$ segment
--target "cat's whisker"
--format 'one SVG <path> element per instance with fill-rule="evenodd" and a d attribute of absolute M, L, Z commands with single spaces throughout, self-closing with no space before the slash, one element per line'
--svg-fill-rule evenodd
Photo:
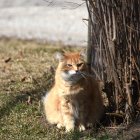
<path fill-rule="evenodd" d="M 81 73 L 85 76 L 90 76 L 84 72 Z"/>
<path fill-rule="evenodd" d="M 81 71 L 80 73 L 83 78 L 87 79 L 85 76 L 87 75 L 84 75 Z"/>
<path fill-rule="evenodd" d="M 81 76 L 86 79 L 87 79 L 84 74 L 81 73 Z"/>
<path fill-rule="evenodd" d="M 94 77 L 94 75 L 88 73 L 82 72 L 82 74 L 84 74 L 86 76 Z"/>

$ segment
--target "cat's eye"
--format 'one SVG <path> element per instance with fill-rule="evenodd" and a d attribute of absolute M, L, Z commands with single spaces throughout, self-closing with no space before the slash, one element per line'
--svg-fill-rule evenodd
<path fill-rule="evenodd" d="M 71 64 L 67 64 L 68 67 L 72 67 L 72 65 Z"/>
<path fill-rule="evenodd" d="M 79 63 L 78 65 L 77 63 L 77 67 L 79 67 L 83 65 L 83 63 Z"/>

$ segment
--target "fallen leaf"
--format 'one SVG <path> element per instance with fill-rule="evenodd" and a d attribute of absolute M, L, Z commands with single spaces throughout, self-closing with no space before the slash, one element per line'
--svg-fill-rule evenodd
<path fill-rule="evenodd" d="M 5 58 L 4 62 L 7 63 L 12 59 L 10 57 L 6 59 Z"/>
<path fill-rule="evenodd" d="M 21 82 L 24 82 L 26 80 L 26 76 L 24 76 L 21 80 Z"/>

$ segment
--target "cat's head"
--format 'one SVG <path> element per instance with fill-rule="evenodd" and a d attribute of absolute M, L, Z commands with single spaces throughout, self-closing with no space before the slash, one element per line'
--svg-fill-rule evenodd
<path fill-rule="evenodd" d="M 70 84 L 74 84 L 76 83 L 83 78 L 84 78 L 84 72 L 87 71 L 87 66 L 85 60 L 84 62 L 84 58 L 83 54 L 82 54 L 78 52 L 73 52 L 75 53 L 57 53 L 57 59 L 59 59 L 59 63 L 58 68 L 59 73 L 58 73 L 61 77 L 61 78 L 67 82 L 72 83 Z"/>

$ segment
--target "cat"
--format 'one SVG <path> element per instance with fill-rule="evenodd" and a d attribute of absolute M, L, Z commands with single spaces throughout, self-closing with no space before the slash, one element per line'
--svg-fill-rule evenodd
<path fill-rule="evenodd" d="M 99 91 L 99 86 L 97 81 L 93 79 L 93 77 L 87 75 L 88 71 L 88 67 L 84 59 L 83 55 L 82 55 L 78 52 L 72 52 L 70 53 L 62 53 L 57 55 L 58 60 L 59 58 L 59 62 L 55 75 L 55 83 L 51 90 L 46 95 L 43 102 L 45 113 L 47 120 L 50 124 L 56 124 L 58 128 L 65 127 L 66 131 L 68 132 L 73 130 L 76 128 L 80 130 L 78 131 L 84 131 L 90 123 L 94 125 L 101 117 L 103 113 L 103 102 L 100 90 Z"/>

